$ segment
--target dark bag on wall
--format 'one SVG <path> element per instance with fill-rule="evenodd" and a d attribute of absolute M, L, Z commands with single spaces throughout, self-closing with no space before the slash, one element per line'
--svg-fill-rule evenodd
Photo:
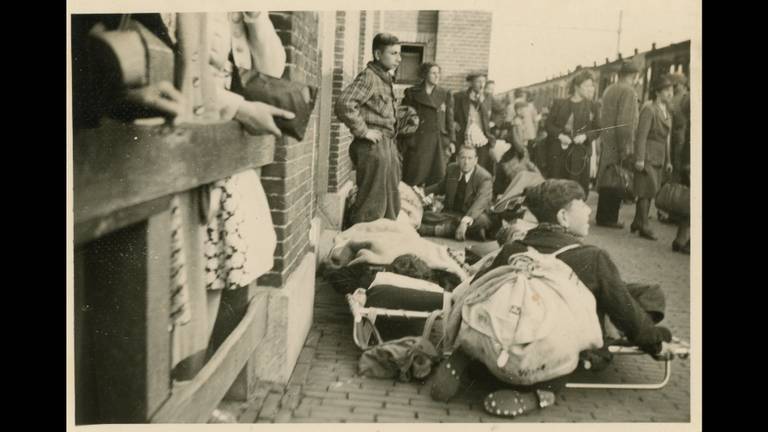
<path fill-rule="evenodd" d="M 679 183 L 668 182 L 661 187 L 656 197 L 656 207 L 661 210 L 670 214 L 679 215 L 690 215 L 690 191 L 688 187 Z"/>
<path fill-rule="evenodd" d="M 273 77 L 260 73 L 255 73 L 240 89 L 232 88 L 235 92 L 241 94 L 246 100 L 262 102 L 295 113 L 295 118 L 291 120 L 275 117 L 275 123 L 282 132 L 302 142 L 315 104 L 318 88 L 289 80 Z M 233 79 L 233 84 L 238 81 Z"/>
<path fill-rule="evenodd" d="M 620 195 L 624 199 L 634 199 L 633 172 L 627 169 L 618 164 L 612 164 L 606 168 L 604 172 L 600 175 L 598 183 L 598 190 L 603 189 L 611 190 Z"/>

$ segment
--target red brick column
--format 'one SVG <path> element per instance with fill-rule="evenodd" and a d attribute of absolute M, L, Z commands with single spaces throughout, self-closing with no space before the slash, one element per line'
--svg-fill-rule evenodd
<path fill-rule="evenodd" d="M 316 103 L 304 140 L 300 142 L 290 137 L 285 137 L 277 141 L 274 162 L 262 169 L 262 181 L 270 206 L 278 242 L 275 252 L 273 269 L 258 280 L 258 285 L 279 287 L 284 284 L 287 277 L 299 264 L 306 253 L 310 251 L 309 239 L 310 223 L 316 209 L 316 199 L 313 195 L 313 177 L 314 165 L 313 150 L 317 141 L 318 104 Z M 318 86 L 320 69 L 318 43 L 318 14 L 314 12 L 300 12 L 271 12 L 270 17 L 285 48 L 287 57 L 283 78 L 308 84 Z"/>
<path fill-rule="evenodd" d="M 328 192 L 338 192 L 339 188 L 352 177 L 353 167 L 348 152 L 352 137 L 348 128 L 338 120 L 334 112 L 331 120 L 330 135 L 329 169 Z M 356 71 L 345 70 L 345 57 L 358 55 L 359 46 L 349 44 L 350 38 L 346 33 L 347 29 L 347 11 L 336 11 L 336 26 L 332 88 L 332 103 L 334 107 L 343 88 L 350 84 Z"/>

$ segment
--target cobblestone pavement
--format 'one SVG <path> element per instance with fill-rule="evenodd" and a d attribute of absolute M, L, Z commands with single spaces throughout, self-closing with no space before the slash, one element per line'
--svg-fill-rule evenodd
<path fill-rule="evenodd" d="M 690 417 L 690 359 L 674 360 L 671 381 L 660 390 L 565 389 L 554 406 L 513 420 L 491 416 L 483 412 L 481 401 L 491 387 L 488 381 L 476 378 L 448 403 L 432 402 L 427 388 L 418 383 L 402 383 L 391 380 L 369 379 L 357 375 L 357 362 L 360 351 L 352 341 L 352 319 L 344 298 L 319 278 L 317 282 L 313 324 L 288 385 L 266 388 L 247 404 L 229 404 L 241 423 L 412 422 L 688 422 Z M 625 230 L 614 230 L 593 226 L 587 242 L 607 249 L 617 264 L 625 280 L 661 284 L 667 295 L 667 315 L 663 323 L 677 336 L 689 341 L 690 296 L 689 257 L 670 250 L 676 227 L 661 224 L 653 217 L 651 221 L 659 237 L 657 243 L 642 239 Z M 649 382 L 663 377 L 663 364 L 643 355 L 617 357 L 608 369 L 599 373 L 585 372 L 582 378 L 588 381 L 613 382 Z M 623 205 L 620 218 L 629 226 L 634 210 L 633 206 Z M 589 202 L 594 210 L 596 206 L 596 195 L 591 193 Z"/>

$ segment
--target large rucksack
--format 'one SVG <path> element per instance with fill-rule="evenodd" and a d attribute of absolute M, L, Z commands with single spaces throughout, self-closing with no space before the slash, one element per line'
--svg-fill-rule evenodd
<path fill-rule="evenodd" d="M 507 263 L 488 272 L 472 283 L 472 292 L 462 304 L 462 321 L 458 336 L 458 342 L 464 351 L 474 358 L 481 360 L 496 377 L 503 381 L 517 385 L 529 385 L 563 376 L 576 369 L 580 351 L 601 347 L 603 343 L 601 328 L 597 317 L 595 297 L 569 266 L 557 258 L 558 254 L 578 246 L 570 245 L 551 254 L 542 254 L 529 247 L 527 251 L 510 256 Z"/>

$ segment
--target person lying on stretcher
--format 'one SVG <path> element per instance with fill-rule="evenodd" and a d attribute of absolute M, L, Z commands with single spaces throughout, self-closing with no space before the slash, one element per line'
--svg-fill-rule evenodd
<path fill-rule="evenodd" d="M 582 239 L 588 235 L 591 209 L 584 201 L 584 192 L 579 184 L 571 180 L 550 179 L 525 190 L 525 204 L 538 221 L 538 226 L 528 231 L 523 240 L 513 240 L 505 243 L 490 265 L 483 268 L 473 277 L 474 282 L 488 271 L 506 264 L 511 255 L 526 251 L 529 246 L 542 254 L 550 254 L 568 245 L 579 244 L 576 248 L 561 253 L 558 258 L 568 265 L 595 297 L 599 322 L 603 323 L 606 315 L 629 341 L 651 355 L 662 351 L 662 342 L 671 342 L 672 336 L 670 329 L 655 324 L 664 314 L 650 314 L 638 302 L 626 283 L 622 279 L 616 266 L 608 253 L 599 247 L 583 244 Z M 499 385 L 508 387 L 491 393 L 484 400 L 484 408 L 491 414 L 512 417 L 551 405 L 555 402 L 557 392 L 563 389 L 570 374 L 550 380 L 512 389 L 499 381 Z M 444 401 L 454 396 L 460 387 L 462 379 L 466 379 L 467 365 L 473 360 L 458 346 L 451 356 L 442 362 L 429 384 L 433 399 Z M 472 291 L 463 284 L 454 291 L 452 311 L 462 307 L 462 301 Z M 452 347 L 459 329 L 447 328 L 447 344 Z M 663 311 L 663 296 L 656 305 L 656 311 Z"/>

